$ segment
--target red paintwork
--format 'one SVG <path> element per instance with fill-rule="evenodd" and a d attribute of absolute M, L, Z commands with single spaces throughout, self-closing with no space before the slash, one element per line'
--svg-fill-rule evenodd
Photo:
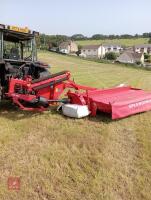
<path fill-rule="evenodd" d="M 71 100 L 71 103 L 84 105 L 84 104 L 88 105 L 92 116 L 96 116 L 96 112 L 97 110 L 102 112 L 109 113 L 111 114 L 112 118 L 113 119 L 117 119 L 125 117 L 134 114 L 146 111 L 151 110 L 151 92 L 144 91 L 140 89 L 128 87 L 116 87 L 118 88 L 104 89 L 98 89 L 93 91 L 89 91 L 86 93 L 80 93 L 68 92 L 68 96 Z"/>
<path fill-rule="evenodd" d="M 9 91 L 6 95 L 11 98 L 13 102 L 19 106 L 23 110 L 35 110 L 42 111 L 47 109 L 41 106 L 35 108 L 23 106 L 22 101 L 29 102 L 39 97 L 43 97 L 48 100 L 57 100 L 66 88 L 73 88 L 73 91 L 68 90 L 66 94 L 70 100 L 71 104 L 88 105 L 90 111 L 92 116 L 96 116 L 97 109 L 102 112 L 110 113 L 113 119 L 117 119 L 125 117 L 133 114 L 151 110 L 151 92 L 147 92 L 140 89 L 132 88 L 128 86 L 126 87 L 119 87 L 108 89 L 98 89 L 85 86 L 79 85 L 70 80 L 70 72 L 67 71 L 60 74 L 58 74 L 49 78 L 48 79 L 33 83 L 30 77 L 28 77 L 24 80 L 10 78 Z M 15 93 L 15 85 L 19 85 L 27 92 L 24 94 Z M 81 92 L 82 89 L 85 92 Z"/>
<path fill-rule="evenodd" d="M 45 79 L 47 80 L 42 80 L 38 82 L 33 83 L 31 77 L 26 77 L 25 80 L 23 80 L 15 78 L 11 78 L 9 84 L 9 90 L 7 94 L 6 93 L 7 97 L 11 98 L 14 103 L 18 105 L 20 109 L 25 110 L 36 110 L 42 111 L 46 109 L 47 108 L 42 107 L 34 108 L 30 107 L 25 107 L 21 102 L 22 100 L 26 102 L 30 102 L 33 100 L 38 98 L 39 97 L 43 97 L 48 100 L 58 100 L 60 96 L 66 88 L 73 88 L 76 90 L 81 90 L 79 89 L 88 90 L 93 90 L 96 88 L 86 87 L 88 86 L 83 86 L 76 84 L 72 81 L 70 79 L 70 73 L 71 72 L 67 71 L 59 75 L 53 76 L 52 74 L 52 77 Z M 26 90 L 26 94 L 23 94 L 15 93 L 15 86 L 17 85 Z"/>

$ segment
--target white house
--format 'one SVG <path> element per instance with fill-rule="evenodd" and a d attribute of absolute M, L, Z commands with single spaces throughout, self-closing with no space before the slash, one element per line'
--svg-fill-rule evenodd
<path fill-rule="evenodd" d="M 133 64 L 139 62 L 143 64 L 144 62 L 144 54 L 143 53 L 129 52 L 123 52 L 117 59 L 118 62 L 124 63 L 128 63 Z"/>
<path fill-rule="evenodd" d="M 76 43 L 74 41 L 68 40 L 70 41 L 62 42 L 59 46 L 59 51 L 62 53 L 68 54 L 72 53 L 76 53 L 78 51 L 78 47 Z"/>
<path fill-rule="evenodd" d="M 151 55 L 151 44 L 144 44 L 140 45 L 135 45 L 134 48 L 134 52 L 141 53 L 147 53 Z"/>
<path fill-rule="evenodd" d="M 120 46 L 122 45 L 114 44 L 105 44 L 103 45 L 105 49 L 106 54 L 107 53 L 110 52 L 119 53 L 124 49 Z"/>
<path fill-rule="evenodd" d="M 87 45 L 82 47 L 80 56 L 82 57 L 93 58 L 103 58 L 105 55 L 105 50 L 104 46 L 100 45 Z"/>
<path fill-rule="evenodd" d="M 120 46 L 122 45 L 110 44 L 105 44 L 101 45 L 87 45 L 82 47 L 81 51 L 81 55 L 82 57 L 97 58 L 102 58 L 106 55 L 105 54 L 109 52 L 119 53 L 124 49 Z"/>

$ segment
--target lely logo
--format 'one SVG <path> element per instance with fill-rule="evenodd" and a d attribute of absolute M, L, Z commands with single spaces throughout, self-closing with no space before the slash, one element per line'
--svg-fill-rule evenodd
<path fill-rule="evenodd" d="M 16 191 L 20 190 L 20 177 L 9 177 L 8 180 L 8 189 L 11 190 L 18 190 Z"/>

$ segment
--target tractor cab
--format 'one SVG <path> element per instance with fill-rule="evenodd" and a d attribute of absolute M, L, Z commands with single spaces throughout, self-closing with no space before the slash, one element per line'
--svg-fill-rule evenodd
<path fill-rule="evenodd" d="M 3 88 L 0 92 L 0 97 L 2 93 L 7 92 L 8 88 L 9 81 L 11 77 L 16 78 L 23 79 L 28 76 L 31 76 L 32 80 L 39 79 L 50 75 L 50 73 L 48 69 L 49 67 L 48 65 L 37 61 L 36 36 L 37 38 L 39 34 L 40 33 L 33 31 L 29 30 L 27 27 L 23 28 L 15 26 L 11 26 L 0 24 L 0 88 Z"/>
<path fill-rule="evenodd" d="M 8 26 L 0 25 L 0 59 L 2 60 L 11 61 L 9 62 L 16 61 L 20 62 L 27 61 L 33 61 L 31 62 L 37 61 L 37 59 L 36 44 L 35 39 L 38 34 L 37 32 L 31 32 L 27 27 L 23 28 L 21 28 L 13 26 Z"/>

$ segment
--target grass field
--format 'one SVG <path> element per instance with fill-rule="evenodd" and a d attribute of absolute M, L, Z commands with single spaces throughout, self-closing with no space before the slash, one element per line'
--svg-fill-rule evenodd
<path fill-rule="evenodd" d="M 131 200 L 151 200 L 151 112 L 147 112 L 116 121 L 113 121 L 106 116 L 100 115 L 95 118 L 90 117 L 82 119 L 70 119 L 58 114 L 54 109 L 41 113 L 33 113 L 20 111 L 7 103 L 3 103 L 0 108 L 0 145 L 1 149 L 0 154 L 0 199 L 3 200 Z M 94 62 L 47 52 L 40 52 L 38 58 L 51 64 L 52 68 L 52 72 L 57 72 L 65 69 L 70 70 L 77 83 L 100 87 L 109 87 L 123 82 L 129 84 L 146 89 L 151 89 L 151 72 L 148 71 L 109 64 L 102 64 Z M 21 179 L 21 189 L 17 192 L 7 190 L 7 178 L 10 176 L 19 176 Z"/>
<path fill-rule="evenodd" d="M 103 40 L 87 40 L 77 41 L 75 42 L 79 45 L 83 45 L 82 46 L 84 45 L 99 44 L 120 44 L 126 46 L 131 46 L 139 44 L 144 44 L 148 43 L 148 40 L 150 39 L 146 38 L 138 38 L 134 39 L 119 39 L 107 40 L 109 39 Z"/>

